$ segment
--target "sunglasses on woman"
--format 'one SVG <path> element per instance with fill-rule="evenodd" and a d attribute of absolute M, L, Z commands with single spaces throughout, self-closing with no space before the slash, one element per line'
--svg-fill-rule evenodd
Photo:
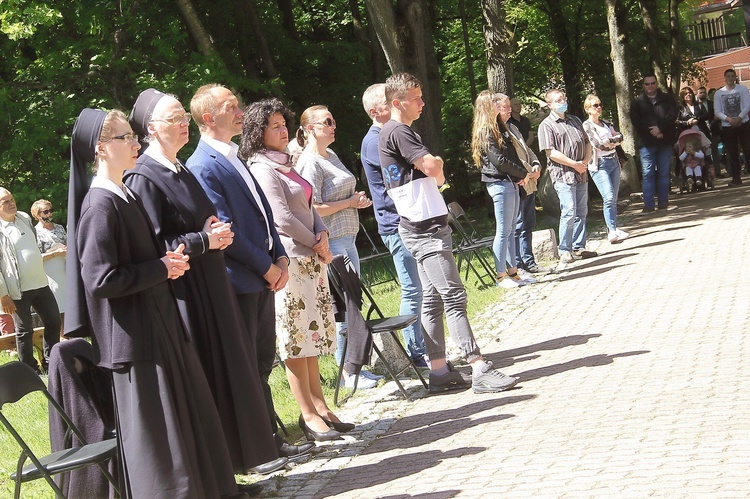
<path fill-rule="evenodd" d="M 593 106 L 591 107 L 598 108 L 603 108 L 603 105 L 600 103 L 596 103 L 591 105 Z"/>
<path fill-rule="evenodd" d="M 328 117 L 330 118 L 327 118 L 321 122 L 316 122 L 312 124 L 319 124 L 324 125 L 328 127 L 335 127 L 336 125 L 336 121 L 332 118 Z"/>
<path fill-rule="evenodd" d="M 54 213 L 54 211 L 51 207 L 50 209 L 42 210 L 40 210 L 40 213 L 45 215 Z"/>

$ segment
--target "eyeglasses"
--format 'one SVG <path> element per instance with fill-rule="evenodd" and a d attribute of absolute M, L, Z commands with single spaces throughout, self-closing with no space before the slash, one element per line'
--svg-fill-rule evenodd
<path fill-rule="evenodd" d="M 321 122 L 316 122 L 311 124 L 319 124 L 324 125 L 328 127 L 336 127 L 336 123 L 335 119 L 331 118 L 327 118 Z"/>
<path fill-rule="evenodd" d="M 40 210 L 40 213 L 45 215 L 49 214 L 54 213 L 54 211 L 51 207 L 50 209 L 42 210 Z"/>
<path fill-rule="evenodd" d="M 106 139 L 100 139 L 100 142 L 104 143 L 113 140 L 134 141 L 138 141 L 139 139 L 139 135 L 134 133 L 126 133 L 128 134 L 124 134 L 116 136 Z"/>
<path fill-rule="evenodd" d="M 170 125 L 175 125 L 185 123 L 189 124 L 192 118 L 191 113 L 186 113 L 180 116 L 175 116 L 171 118 L 159 119 L 153 119 L 150 121 L 159 121 L 164 122 Z"/>
<path fill-rule="evenodd" d="M 591 105 L 593 106 L 591 107 L 598 108 L 603 108 L 603 105 L 600 103 L 596 103 Z"/>

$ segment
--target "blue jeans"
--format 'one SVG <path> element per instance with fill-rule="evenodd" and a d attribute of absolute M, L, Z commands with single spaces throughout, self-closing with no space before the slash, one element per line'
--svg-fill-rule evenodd
<path fill-rule="evenodd" d="M 356 235 L 335 238 L 329 240 L 329 247 L 333 255 L 344 255 L 348 256 L 357 274 L 360 274 L 360 261 L 355 242 Z M 347 322 L 336 322 L 337 348 L 335 352 L 336 365 L 340 365 L 343 355 L 343 349 L 347 331 Z"/>
<path fill-rule="evenodd" d="M 657 145 L 659 146 L 646 147 L 644 146 L 639 148 L 642 167 L 642 184 L 644 207 L 652 209 L 655 207 L 655 195 L 658 199 L 658 207 L 663 209 L 667 207 L 670 184 L 670 170 L 672 153 L 673 149 L 668 145 Z"/>
<path fill-rule="evenodd" d="M 603 200 L 603 212 L 605 221 L 609 231 L 614 231 L 617 227 L 617 199 L 619 190 L 620 176 L 620 166 L 616 155 L 601 157 L 598 160 L 598 171 L 591 172 L 591 176 L 599 191 Z"/>
<path fill-rule="evenodd" d="M 588 182 L 582 182 L 571 185 L 556 181 L 553 185 L 559 197 L 561 212 L 559 227 L 559 243 L 558 248 L 560 252 L 584 249 L 586 242 L 586 218 L 588 211 Z"/>
<path fill-rule="evenodd" d="M 535 191 L 520 199 L 519 213 L 515 230 L 515 237 L 516 251 L 515 260 L 516 266 L 527 270 L 536 264 L 532 250 L 532 233 L 536 224 Z"/>
<path fill-rule="evenodd" d="M 381 235 L 384 244 L 388 249 L 392 256 L 397 275 L 401 286 L 401 299 L 399 315 L 415 314 L 421 319 L 422 292 L 417 263 L 415 259 L 407 249 L 398 233 Z M 415 323 L 403 329 L 402 333 L 406 349 L 412 359 L 416 360 L 427 354 L 422 331 L 421 321 L 419 318 Z"/>
<path fill-rule="evenodd" d="M 493 243 L 493 253 L 497 275 L 505 273 L 509 265 L 514 266 L 516 251 L 516 246 L 514 232 L 519 210 L 519 200 L 518 185 L 508 180 L 487 183 L 486 188 L 493 201 L 496 223 L 496 231 Z"/>

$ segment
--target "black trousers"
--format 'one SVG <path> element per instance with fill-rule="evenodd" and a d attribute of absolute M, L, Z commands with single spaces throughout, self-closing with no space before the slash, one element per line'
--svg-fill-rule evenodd
<path fill-rule="evenodd" d="M 20 300 L 14 300 L 16 311 L 14 315 L 17 349 L 20 361 L 30 366 L 36 370 L 39 366 L 33 355 L 33 328 L 31 312 L 32 307 L 40 317 L 45 328 L 43 352 L 45 368 L 49 361 L 50 349 L 58 342 L 61 328 L 61 321 L 60 312 L 53 293 L 48 286 L 23 292 Z"/>
<path fill-rule="evenodd" d="M 279 429 L 276 421 L 275 412 L 269 380 L 276 354 L 275 305 L 275 293 L 267 289 L 257 293 L 238 294 L 237 298 L 246 328 L 256 352 L 258 368 L 272 429 L 275 434 Z"/>
<path fill-rule="evenodd" d="M 739 148 L 741 147 L 744 153 L 745 159 L 745 168 L 750 170 L 750 121 L 738 127 L 722 127 L 722 137 L 731 173 L 734 181 L 739 182 L 742 173 L 739 158 Z"/>

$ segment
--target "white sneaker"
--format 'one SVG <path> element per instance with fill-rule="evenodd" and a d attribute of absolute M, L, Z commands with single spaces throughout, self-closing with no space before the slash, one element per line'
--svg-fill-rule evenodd
<path fill-rule="evenodd" d="M 618 241 L 622 241 L 628 238 L 629 237 L 629 233 L 626 232 L 619 229 L 616 230 Z"/>
<path fill-rule="evenodd" d="M 615 243 L 619 241 L 619 235 L 617 230 L 610 230 L 608 234 L 608 239 L 609 243 Z"/>
<path fill-rule="evenodd" d="M 507 275 L 500 276 L 496 282 L 496 286 L 507 289 L 514 289 L 519 287 L 523 285 L 519 281 L 515 280 L 506 274 Z"/>
<path fill-rule="evenodd" d="M 562 263 L 571 263 L 575 261 L 575 259 L 572 253 L 568 251 L 562 251 L 560 254 L 559 261 Z"/>
<path fill-rule="evenodd" d="M 370 389 L 376 387 L 378 383 L 377 380 L 367 378 L 361 374 L 358 376 L 344 374 L 345 380 L 345 387 L 354 390 L 355 380 L 357 380 L 357 389 L 363 389 L 361 390 Z"/>
<path fill-rule="evenodd" d="M 534 276 L 528 272 L 524 270 L 519 268 L 517 271 L 518 276 L 520 276 L 522 284 L 534 284 L 538 282 L 537 278 L 532 277 Z"/>
<path fill-rule="evenodd" d="M 364 377 L 365 378 L 377 381 L 381 379 L 384 379 L 384 376 L 375 374 L 365 369 L 360 370 L 360 376 Z"/>

